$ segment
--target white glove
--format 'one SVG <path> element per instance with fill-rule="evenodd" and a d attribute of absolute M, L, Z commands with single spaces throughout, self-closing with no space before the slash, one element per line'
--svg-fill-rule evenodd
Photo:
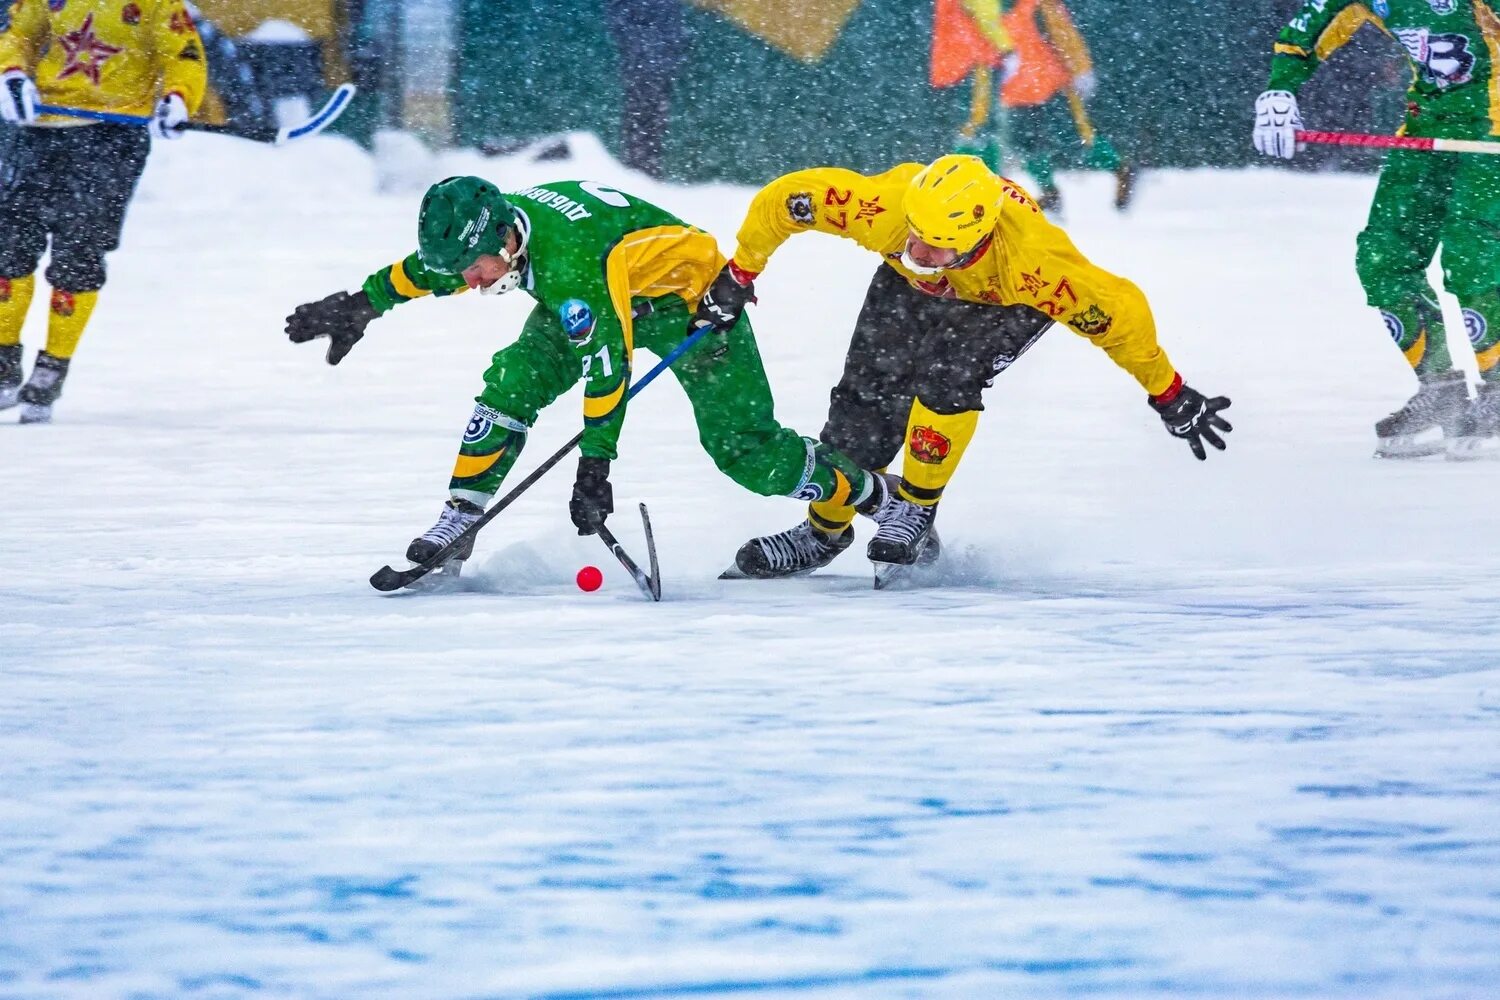
<path fill-rule="evenodd" d="M 29 125 L 35 123 L 37 116 L 36 106 L 40 103 L 38 92 L 34 84 L 27 74 L 20 70 L 13 69 L 0 76 L 0 119 L 13 125 Z"/>
<path fill-rule="evenodd" d="M 1021 64 L 1020 54 L 1015 49 L 1004 53 L 999 70 L 999 83 L 1003 85 L 1013 78 L 1019 71 Z"/>
<path fill-rule="evenodd" d="M 1090 99 L 1097 90 L 1097 76 L 1090 70 L 1075 77 L 1072 81 L 1072 88 L 1084 100 Z"/>
<path fill-rule="evenodd" d="M 173 93 L 162 98 L 157 104 L 151 126 L 151 131 L 155 136 L 169 140 L 180 138 L 189 119 L 189 115 L 184 100 L 177 94 Z"/>
<path fill-rule="evenodd" d="M 1254 146 L 1260 153 L 1290 160 L 1294 157 L 1298 147 L 1295 134 L 1303 125 L 1295 95 L 1286 90 L 1271 90 L 1259 95 L 1255 103 L 1256 118 L 1253 134 Z"/>

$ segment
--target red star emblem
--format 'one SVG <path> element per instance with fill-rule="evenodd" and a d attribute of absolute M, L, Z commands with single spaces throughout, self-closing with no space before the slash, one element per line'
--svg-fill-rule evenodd
<path fill-rule="evenodd" d="M 123 49 L 103 43 L 95 36 L 93 25 L 94 16 L 91 12 L 77 30 L 60 36 L 59 41 L 65 52 L 66 63 L 58 75 L 59 81 L 80 73 L 87 76 L 96 87 L 101 83 L 101 68 L 108 59 L 120 53 Z"/>

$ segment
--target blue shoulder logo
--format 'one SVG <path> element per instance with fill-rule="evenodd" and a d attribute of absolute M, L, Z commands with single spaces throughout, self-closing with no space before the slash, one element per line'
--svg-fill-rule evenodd
<path fill-rule="evenodd" d="M 1384 19 L 1388 17 L 1390 12 L 1389 7 L 1388 0 L 1375 0 L 1373 7 L 1373 13 L 1379 18 Z"/>
<path fill-rule="evenodd" d="M 591 338 L 596 322 L 594 315 L 587 303 L 579 299 L 569 299 L 562 304 L 559 310 L 562 327 L 570 342 L 577 344 L 585 343 Z"/>

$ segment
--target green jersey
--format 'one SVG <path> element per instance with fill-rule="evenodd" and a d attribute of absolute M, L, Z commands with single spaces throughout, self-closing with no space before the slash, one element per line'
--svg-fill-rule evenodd
<path fill-rule="evenodd" d="M 1407 132 L 1431 137 L 1472 138 L 1500 134 L 1500 92 L 1496 92 L 1495 59 L 1500 53 L 1500 19 L 1483 0 L 1309 0 L 1280 33 L 1275 45 L 1268 89 L 1296 91 L 1328 56 L 1350 40 L 1363 23 L 1372 23 L 1403 46 L 1412 74 Z"/>
<path fill-rule="evenodd" d="M 650 203 L 589 181 L 558 181 L 507 193 L 528 233 L 522 289 L 537 302 L 527 329 L 543 324 L 568 343 L 585 383 L 583 455 L 614 459 L 633 365 L 634 335 L 633 308 L 645 301 L 678 309 L 694 306 L 726 262 L 713 237 Z M 431 271 L 416 253 L 371 275 L 362 286 L 378 313 L 419 296 L 452 294 L 466 289 L 463 277 Z M 688 312 L 683 310 L 683 336 L 687 335 Z"/>

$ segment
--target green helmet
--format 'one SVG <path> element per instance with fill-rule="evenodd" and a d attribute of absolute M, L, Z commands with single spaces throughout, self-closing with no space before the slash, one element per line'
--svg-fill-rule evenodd
<path fill-rule="evenodd" d="M 517 226 L 517 211 L 496 186 L 478 177 L 462 176 L 446 179 L 432 186 L 425 195 L 419 211 L 418 226 L 418 255 L 424 265 L 437 272 L 456 274 L 471 266 L 481 254 L 508 256 L 505 252 L 508 233 Z"/>

